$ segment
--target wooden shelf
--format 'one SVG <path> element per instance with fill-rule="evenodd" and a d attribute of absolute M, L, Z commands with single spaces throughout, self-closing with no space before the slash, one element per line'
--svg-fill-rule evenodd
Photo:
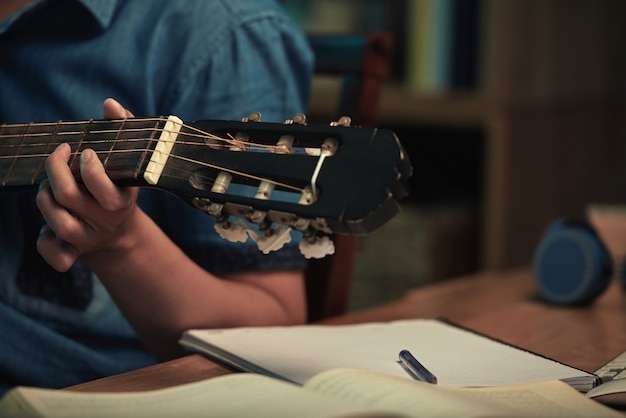
<path fill-rule="evenodd" d="M 439 125 L 465 127 L 483 127 L 487 116 L 485 101 L 480 94 L 472 92 L 456 92 L 428 95 L 424 94 L 412 93 L 404 86 L 399 83 L 388 83 L 382 89 L 379 110 L 379 125 L 406 125 Z M 312 99 L 309 112 L 309 119 L 316 122 L 327 122 L 334 118 L 337 109 L 332 105 L 337 102 L 337 97 L 339 89 L 339 80 L 331 77 L 316 77 L 313 83 Z"/>
<path fill-rule="evenodd" d="M 421 124 L 478 127 L 484 126 L 487 112 L 484 100 L 478 93 L 470 92 L 456 92 L 427 95 L 409 92 L 405 87 L 398 85 L 387 85 L 382 92 L 379 114 L 380 122 L 386 124 Z"/>

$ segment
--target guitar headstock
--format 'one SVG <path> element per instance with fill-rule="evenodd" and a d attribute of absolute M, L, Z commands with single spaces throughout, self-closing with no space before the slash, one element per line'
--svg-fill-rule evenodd
<path fill-rule="evenodd" d="M 315 242 L 328 247 L 320 237 L 334 233 L 343 234 L 366 235 L 390 220 L 399 210 L 398 200 L 407 195 L 406 183 L 412 169 L 407 155 L 395 134 L 389 130 L 349 126 L 349 117 L 328 125 L 307 125 L 301 114 L 283 124 L 259 122 L 260 115 L 253 114 L 242 121 L 194 121 L 183 124 L 171 150 L 157 187 L 169 190 L 196 207 L 217 218 L 218 233 L 233 241 L 244 240 L 249 236 L 257 240 L 261 249 L 266 252 L 281 246 L 290 228 L 302 232 L 306 246 Z M 260 233 L 247 228 L 246 223 L 256 224 Z"/>

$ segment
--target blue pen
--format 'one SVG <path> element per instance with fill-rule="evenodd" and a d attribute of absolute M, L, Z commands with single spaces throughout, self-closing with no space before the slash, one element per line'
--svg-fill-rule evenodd
<path fill-rule="evenodd" d="M 410 375 L 415 378 L 415 379 L 433 384 L 437 384 L 437 378 L 429 371 L 407 350 L 402 350 L 399 354 L 399 360 L 401 364 Z"/>

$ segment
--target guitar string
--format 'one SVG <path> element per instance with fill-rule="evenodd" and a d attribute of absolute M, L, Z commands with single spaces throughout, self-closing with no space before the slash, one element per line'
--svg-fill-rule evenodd
<path fill-rule="evenodd" d="M 187 136 L 226 142 L 228 144 L 199 144 L 195 142 L 181 141 L 172 141 L 178 144 L 201 146 L 220 147 L 224 148 L 234 146 L 239 148 L 244 145 L 251 151 L 255 150 L 275 151 L 277 147 L 273 145 L 260 144 L 233 137 L 226 139 L 185 124 L 181 125 L 198 133 L 183 133 Z M 219 166 L 177 155 L 173 154 L 169 156 L 203 166 L 224 171 L 247 178 L 259 181 L 265 181 L 284 188 L 297 191 L 301 193 L 304 189 L 291 185 Z M 126 139 L 102 140 L 91 140 L 75 142 L 66 142 L 70 144 L 91 145 L 99 143 L 122 142 L 126 143 L 130 142 L 149 141 L 149 138 L 124 138 Z M 141 152 L 147 151 L 153 153 L 155 150 L 137 149 L 94 151 L 98 154 Z M 14 158 L 41 158 L 49 156 L 49 152 L 40 154 L 18 155 L 12 156 L 0 155 L 0 159 Z M 143 132 L 147 131 L 154 132 L 164 132 L 163 128 L 134 128 L 123 130 L 127 132 Z M 10 135 L 2 133 L 0 139 L 5 137 L 42 136 L 50 137 L 50 133 L 37 133 Z M 18 126 L 22 127 L 37 126 L 57 126 L 57 123 L 42 123 L 40 124 L 32 124 L 10 125 L 13 127 Z M 90 134 L 118 133 L 118 130 L 106 129 L 89 131 Z M 58 133 L 55 135 L 83 135 L 85 131 L 67 131 Z M 23 144 L 1 144 L 0 148 L 23 148 Z M 27 147 L 49 146 L 49 143 L 28 143 Z M 84 124 L 84 122 L 69 122 L 73 124 Z M 72 152 L 71 156 L 76 156 L 79 152 Z M 141 122 L 148 121 L 142 118 Z"/>
<path fill-rule="evenodd" d="M 251 150 L 257 150 L 274 151 L 277 145 L 267 145 L 244 140 L 229 134 L 230 138 L 225 138 L 205 132 L 206 133 L 185 133 L 186 136 L 223 142 L 226 144 L 210 143 L 199 144 L 194 142 L 178 141 L 175 142 L 190 145 L 220 147 L 236 146 L 234 147 L 244 147 Z M 83 142 L 88 144 L 109 143 L 112 141 L 123 143 L 137 141 L 145 141 L 149 138 L 138 138 L 90 140 Z M 23 138 L 50 137 L 51 133 L 28 133 L 24 134 L 0 134 L 0 139 L 15 137 Z M 12 144 L 1 144 L 0 148 L 16 148 L 49 146 L 48 142 L 35 143 L 24 144 L 20 143 Z M 163 129 L 153 128 L 137 128 L 135 129 L 125 129 L 126 133 L 131 132 L 135 133 L 146 132 L 167 132 Z M 67 136 L 76 136 L 85 134 L 85 131 L 67 131 L 54 134 L 56 137 Z M 87 133 L 96 135 L 103 134 L 116 134 L 119 130 L 111 129 L 90 131 Z M 82 141 L 74 142 L 66 142 L 70 144 L 80 144 Z M 186 128 L 190 125 L 182 125 Z"/>
<path fill-rule="evenodd" d="M 43 137 L 47 137 L 51 136 L 50 132 L 40 132 L 31 133 L 27 132 L 32 128 L 49 127 L 73 126 L 77 125 L 88 126 L 95 124 L 112 124 L 119 123 L 120 127 L 127 123 L 137 124 L 149 122 L 165 122 L 169 119 L 165 117 L 157 117 L 153 118 L 145 118 L 100 120 L 78 121 L 43 122 L 37 123 L 7 124 L 0 125 L 0 138 L 11 137 L 35 137 L 39 136 Z M 229 143 L 233 145 L 243 144 L 247 146 L 256 146 L 262 149 L 272 150 L 277 147 L 274 145 L 258 144 L 245 141 L 241 138 L 235 137 L 228 133 L 230 139 L 223 138 L 205 131 L 183 122 L 180 126 L 191 130 L 197 132 L 197 134 L 187 134 L 190 136 L 200 137 L 206 139 L 212 139 Z M 102 134 L 103 133 L 118 133 L 120 128 L 116 129 L 69 131 L 58 131 L 53 134 L 57 136 L 68 135 L 82 135 L 86 133 Z M 140 132 L 145 131 L 160 132 L 164 132 L 163 128 L 149 127 L 140 127 L 138 128 L 124 128 L 124 132 Z M 5 128 L 14 129 L 12 128 L 26 129 L 26 132 L 11 134 L 4 134 Z M 36 145 L 48 145 L 46 144 L 33 144 Z"/>
<path fill-rule="evenodd" d="M 212 168 L 217 170 L 224 171 L 250 179 L 259 181 L 265 181 L 277 186 L 283 187 L 283 188 L 300 192 L 305 190 L 302 188 L 285 183 L 253 175 L 239 171 L 216 165 L 174 154 L 170 154 L 169 157 L 199 165 L 205 167 Z M 137 148 L 138 149 L 116 150 L 99 151 L 93 150 L 99 155 L 103 155 L 135 153 L 148 152 L 153 153 L 156 151 Z M 44 154 L 36 154 L 17 156 L 21 158 L 45 158 L 51 154 L 46 153 Z M 81 152 L 73 152 L 69 154 L 73 157 L 78 156 Z M 14 157 L 0 156 L 0 159 L 9 158 L 16 158 Z M 183 175 L 175 178 L 184 179 Z M 181 169 L 176 169 L 179 171 L 184 171 Z"/>
<path fill-rule="evenodd" d="M 245 142 L 235 138 L 231 140 L 220 138 L 221 141 L 227 142 L 226 144 L 212 143 L 208 143 L 200 144 L 196 142 L 176 140 L 175 143 L 178 144 L 203 147 L 220 148 L 224 149 L 234 147 L 252 151 L 260 151 L 275 152 L 278 147 L 275 145 L 268 145 L 255 143 L 249 141 Z M 151 139 L 138 137 L 136 138 L 129 138 L 113 140 L 107 140 L 67 141 L 63 141 L 58 143 L 66 143 L 70 145 L 77 145 L 86 144 L 90 145 L 105 144 L 109 144 L 113 141 L 119 143 L 145 142 Z M 43 143 L 15 144 L 0 144 L 0 150 L 46 147 L 51 144 L 42 142 Z M 0 155 L 0 158 L 18 158 L 40 156 L 42 155 L 32 154 L 26 155 L 17 154 L 13 155 Z M 185 134 L 185 136 L 202 138 L 207 139 L 214 139 L 194 134 Z M 289 154 L 301 154 L 301 152 L 295 151 Z M 3 138 L 0 134 L 0 140 Z"/>
<path fill-rule="evenodd" d="M 211 143 L 198 144 L 193 142 L 177 141 L 175 142 L 190 145 L 218 147 L 237 146 L 244 146 L 248 149 L 274 152 L 278 146 L 257 143 L 245 140 L 228 133 L 229 138 L 224 138 L 183 123 L 181 127 L 189 129 L 195 133 L 187 132 L 183 134 L 190 137 L 220 141 L 226 143 L 226 145 Z M 26 137 L 31 138 L 35 137 L 66 136 L 90 134 L 117 134 L 120 129 L 107 129 L 83 131 L 63 131 L 52 134 L 48 132 L 22 133 L 8 134 L 2 133 L 4 127 L 15 127 L 24 128 L 50 126 L 57 126 L 57 123 L 39 123 L 35 124 L 0 125 L 0 139 L 15 137 Z M 163 128 L 141 127 L 139 128 L 124 128 L 124 132 L 166 132 Z M 14 148 L 26 146 L 28 147 L 47 146 L 48 142 L 43 143 L 11 144 L 0 144 L 0 148 Z M 126 138 L 122 139 L 115 139 L 112 141 L 127 142 L 149 140 L 146 138 Z M 104 143 L 108 143 L 113 140 L 90 140 L 85 142 L 91 144 Z M 153 119 L 132 119 L 133 122 L 143 122 L 150 121 Z M 86 124 L 86 122 L 62 122 L 65 124 Z M 67 143 L 74 144 L 72 141 Z"/>

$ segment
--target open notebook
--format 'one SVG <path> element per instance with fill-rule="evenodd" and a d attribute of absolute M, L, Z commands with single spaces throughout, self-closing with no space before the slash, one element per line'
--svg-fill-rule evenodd
<path fill-rule="evenodd" d="M 624 417 L 621 413 L 595 402 L 562 382 L 555 380 L 531 384 L 482 388 L 452 388 L 404 379 L 373 371 L 358 369 L 333 369 L 318 374 L 301 386 L 259 374 L 237 373 L 158 390 L 131 392 L 95 393 L 22 387 L 14 388 L 0 400 L 0 417 L 47 418 L 89 418 L 146 417 L 154 418 L 235 417 L 275 418 L 285 417 L 311 418 L 436 417 L 479 418 L 495 417 L 520 418 L 580 417 L 611 418 Z"/>
<path fill-rule="evenodd" d="M 581 392 L 586 392 L 599 383 L 598 376 L 440 320 L 430 319 L 417 319 L 352 325 L 311 325 L 276 327 L 263 327 L 205 330 L 189 330 L 182 336 L 181 344 L 191 351 L 199 352 L 240 370 L 264 374 L 302 384 L 318 373 L 329 369 L 346 367 L 374 370 L 409 379 L 412 378 L 398 362 L 398 353 L 406 348 L 429 370 L 436 376 L 439 385 L 455 387 L 498 386 L 556 380 L 564 381 Z"/>

